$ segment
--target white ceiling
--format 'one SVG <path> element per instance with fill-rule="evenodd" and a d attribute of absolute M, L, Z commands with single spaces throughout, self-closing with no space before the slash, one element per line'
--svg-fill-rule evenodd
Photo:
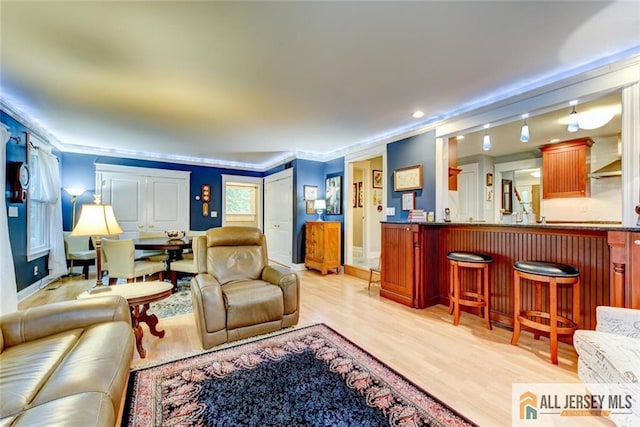
<path fill-rule="evenodd" d="M 70 151 L 94 150 L 133 155 L 144 152 L 153 157 L 206 163 L 239 162 L 240 167 L 264 169 L 291 155 L 319 159 L 392 137 L 593 68 L 615 59 L 640 52 L 640 1 L 535 2 L 531 1 L 405 2 L 212 2 L 2 1 L 0 5 L 1 33 L 1 95 L 3 104 L 31 121 Z M 426 112 L 422 120 L 410 118 L 416 108 Z"/>

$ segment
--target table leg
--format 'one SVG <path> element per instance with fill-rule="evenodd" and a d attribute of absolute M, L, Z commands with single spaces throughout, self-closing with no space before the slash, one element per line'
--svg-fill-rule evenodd
<path fill-rule="evenodd" d="M 165 331 L 156 329 L 156 327 L 159 321 L 157 316 L 154 314 L 148 314 L 147 311 L 149 307 L 149 304 L 144 304 L 143 308 L 139 315 L 139 321 L 147 323 L 151 334 L 160 338 L 163 338 L 165 334 Z"/>
<path fill-rule="evenodd" d="M 132 326 L 134 334 L 136 341 L 136 347 L 139 354 L 141 358 L 146 358 L 146 352 L 143 347 L 142 344 L 143 330 L 139 323 L 140 319 L 140 313 L 139 306 L 131 306 L 132 320 Z"/>
<path fill-rule="evenodd" d="M 171 261 L 175 261 L 183 259 L 182 250 L 167 250 L 166 267 L 166 271 L 169 275 L 171 281 L 174 287 L 173 292 L 177 292 L 177 275 L 171 275 L 170 270 Z"/>

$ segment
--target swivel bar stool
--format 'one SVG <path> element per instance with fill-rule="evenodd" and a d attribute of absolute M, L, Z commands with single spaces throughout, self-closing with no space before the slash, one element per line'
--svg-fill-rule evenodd
<path fill-rule="evenodd" d="M 550 343 L 550 355 L 551 363 L 558 364 L 558 335 L 571 334 L 576 330 L 580 322 L 580 278 L 578 269 L 570 265 L 547 262 L 523 260 L 515 262 L 514 267 L 514 328 L 511 344 L 516 345 L 519 338 L 521 327 L 525 326 L 534 330 L 534 338 L 539 339 L 540 331 L 549 333 Z M 573 295 L 572 308 L 572 320 L 558 315 L 558 286 L 571 286 Z M 522 296 L 521 279 L 525 278 L 534 282 L 534 310 L 523 310 L 521 304 Z M 548 312 L 542 311 L 542 285 L 549 286 Z M 548 322 L 541 320 L 548 318 Z"/>
<path fill-rule="evenodd" d="M 453 325 L 458 326 L 459 322 L 461 305 L 480 308 L 483 312 L 487 328 L 492 329 L 490 318 L 490 294 L 489 271 L 489 264 L 493 261 L 491 256 L 483 254 L 464 252 L 450 252 L 446 255 L 449 260 L 450 268 L 449 313 L 454 315 Z M 467 268 L 476 270 L 475 292 L 462 290 L 460 275 L 460 268 Z"/>

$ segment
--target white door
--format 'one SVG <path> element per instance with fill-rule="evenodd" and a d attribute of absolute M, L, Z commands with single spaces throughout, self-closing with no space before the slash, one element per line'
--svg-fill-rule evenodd
<path fill-rule="evenodd" d="M 265 178 L 265 234 L 267 241 L 269 259 L 285 266 L 292 267 L 292 249 L 293 231 L 292 227 L 293 217 L 293 183 L 292 168 Z"/>
<path fill-rule="evenodd" d="M 465 221 L 471 219 L 476 220 L 480 220 L 478 177 L 478 171 L 477 164 L 468 165 L 462 166 L 462 171 L 458 176 L 458 191 L 459 203 L 458 220 Z"/>
<path fill-rule="evenodd" d="M 144 231 L 189 230 L 189 172 L 109 165 L 96 165 L 96 190 L 102 197 L 102 203 L 112 204 L 116 218 L 125 233 L 129 234 Z"/>

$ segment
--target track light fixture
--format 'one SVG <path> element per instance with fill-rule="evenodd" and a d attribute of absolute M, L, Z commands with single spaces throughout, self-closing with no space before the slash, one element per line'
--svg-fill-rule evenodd
<path fill-rule="evenodd" d="M 524 114 L 523 116 L 524 122 L 521 129 L 520 141 L 524 143 L 528 142 L 530 139 L 529 127 L 527 123 L 528 114 Z"/>
<path fill-rule="evenodd" d="M 568 127 L 567 128 L 568 132 L 575 132 L 579 130 L 580 128 L 578 119 L 578 115 L 576 111 L 575 105 L 577 104 L 577 101 L 571 101 L 570 106 L 571 104 L 573 108 L 571 113 L 570 114 L 569 118 Z"/>
<path fill-rule="evenodd" d="M 484 124 L 485 133 L 483 137 L 483 142 L 482 147 L 483 151 L 487 151 L 491 149 L 491 142 L 490 137 L 488 133 L 489 124 Z"/>

